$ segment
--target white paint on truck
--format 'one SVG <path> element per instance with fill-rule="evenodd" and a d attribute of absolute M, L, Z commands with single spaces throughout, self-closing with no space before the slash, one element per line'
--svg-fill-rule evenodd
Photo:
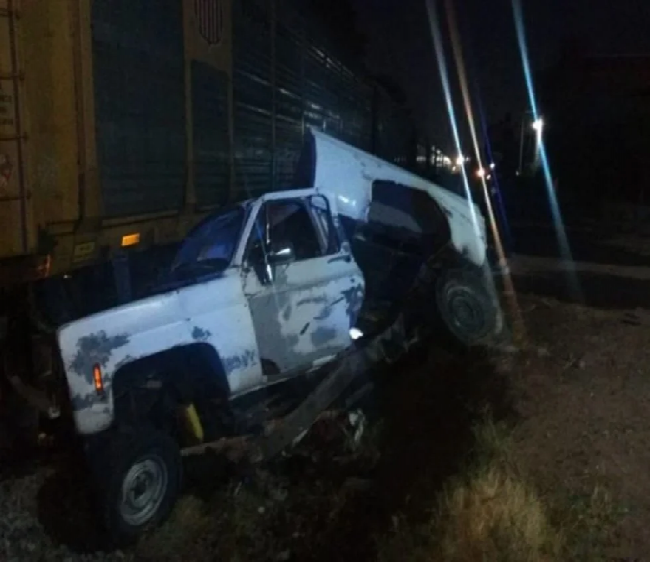
<path fill-rule="evenodd" d="M 131 362 L 182 346 L 205 344 L 214 349 L 224 371 L 231 396 L 244 393 L 269 383 L 262 370 L 262 358 L 273 363 L 280 374 L 290 375 L 331 358 L 350 345 L 350 331 L 363 300 L 364 284 L 363 276 L 344 240 L 321 255 L 284 264 L 274 269 L 272 282 L 263 279 L 247 259 L 256 221 L 265 215 L 267 204 L 302 202 L 314 197 L 324 200 L 331 216 L 330 229 L 335 232 L 336 200 L 326 194 L 310 189 L 269 194 L 240 206 L 246 213 L 231 257 L 222 272 L 212 277 L 69 323 L 58 330 L 58 337 L 77 429 L 82 434 L 92 434 L 108 428 L 114 420 L 114 398 L 112 387 L 116 373 Z M 93 376 L 95 365 L 101 368 L 103 391 L 98 393 Z"/>
<path fill-rule="evenodd" d="M 451 242 L 456 251 L 465 256 L 476 265 L 482 266 L 486 259 L 486 247 L 485 222 L 477 206 L 450 191 L 363 151 L 350 146 L 322 132 L 311 129 L 315 143 L 315 187 L 336 194 L 339 213 L 357 221 L 366 222 L 372 197 L 373 182 L 377 180 L 392 181 L 398 184 L 425 192 L 434 199 L 446 214 L 451 233 Z"/>

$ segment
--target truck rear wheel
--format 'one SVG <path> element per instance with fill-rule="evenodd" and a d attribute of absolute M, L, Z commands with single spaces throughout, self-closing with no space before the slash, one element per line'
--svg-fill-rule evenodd
<path fill-rule="evenodd" d="M 489 289 L 480 273 L 464 269 L 454 269 L 441 272 L 436 284 L 436 301 L 438 317 L 442 327 L 455 342 L 463 346 L 468 347 L 487 343 L 491 337 L 495 336 L 499 328 L 501 311 L 497 298 Z"/>
<path fill-rule="evenodd" d="M 134 434 L 116 434 L 109 445 L 95 460 L 95 469 L 100 479 L 103 522 L 113 542 L 118 545 L 125 545 L 133 542 L 146 530 L 158 525 L 167 518 L 173 507 L 180 491 L 182 479 L 182 462 L 178 445 L 169 435 L 154 429 L 137 430 Z"/>

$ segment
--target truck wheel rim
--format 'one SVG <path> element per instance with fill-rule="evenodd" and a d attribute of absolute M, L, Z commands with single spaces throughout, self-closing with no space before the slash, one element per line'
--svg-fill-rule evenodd
<path fill-rule="evenodd" d="M 458 287 L 448 293 L 448 310 L 450 315 L 450 319 L 454 329 L 464 336 L 471 338 L 482 336 L 485 331 L 485 326 L 486 322 L 485 315 L 481 301 L 473 292 L 463 287 Z"/>
<path fill-rule="evenodd" d="M 123 481 L 122 490 L 122 497 L 120 505 L 120 513 L 125 522 L 133 526 L 140 526 L 147 523 L 157 512 L 163 500 L 168 482 L 168 473 L 164 463 L 158 456 L 150 456 L 135 463 L 128 471 Z"/>

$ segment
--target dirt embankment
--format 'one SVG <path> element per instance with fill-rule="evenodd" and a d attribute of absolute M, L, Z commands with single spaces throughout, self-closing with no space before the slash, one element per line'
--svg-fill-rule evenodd
<path fill-rule="evenodd" d="M 650 450 L 647 445 L 650 434 L 650 315 L 645 311 L 598 310 L 581 306 L 561 304 L 552 300 L 534 299 L 525 304 L 532 337 L 541 351 L 513 372 L 512 385 L 517 395 L 517 407 L 522 419 L 515 429 L 517 455 L 542 495 L 577 513 L 590 502 L 595 510 L 581 522 L 585 540 L 601 541 L 600 553 L 605 559 L 650 560 L 650 534 L 646 531 L 650 520 Z"/>

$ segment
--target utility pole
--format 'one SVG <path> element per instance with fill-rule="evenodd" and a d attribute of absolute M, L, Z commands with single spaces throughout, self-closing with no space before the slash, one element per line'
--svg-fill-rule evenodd
<path fill-rule="evenodd" d="M 519 155 L 519 159 L 518 174 L 520 177 L 523 173 L 524 147 L 525 141 L 525 127 L 527 120 L 527 116 L 532 115 L 532 111 L 527 110 L 522 113 L 521 119 L 520 134 Z"/>

